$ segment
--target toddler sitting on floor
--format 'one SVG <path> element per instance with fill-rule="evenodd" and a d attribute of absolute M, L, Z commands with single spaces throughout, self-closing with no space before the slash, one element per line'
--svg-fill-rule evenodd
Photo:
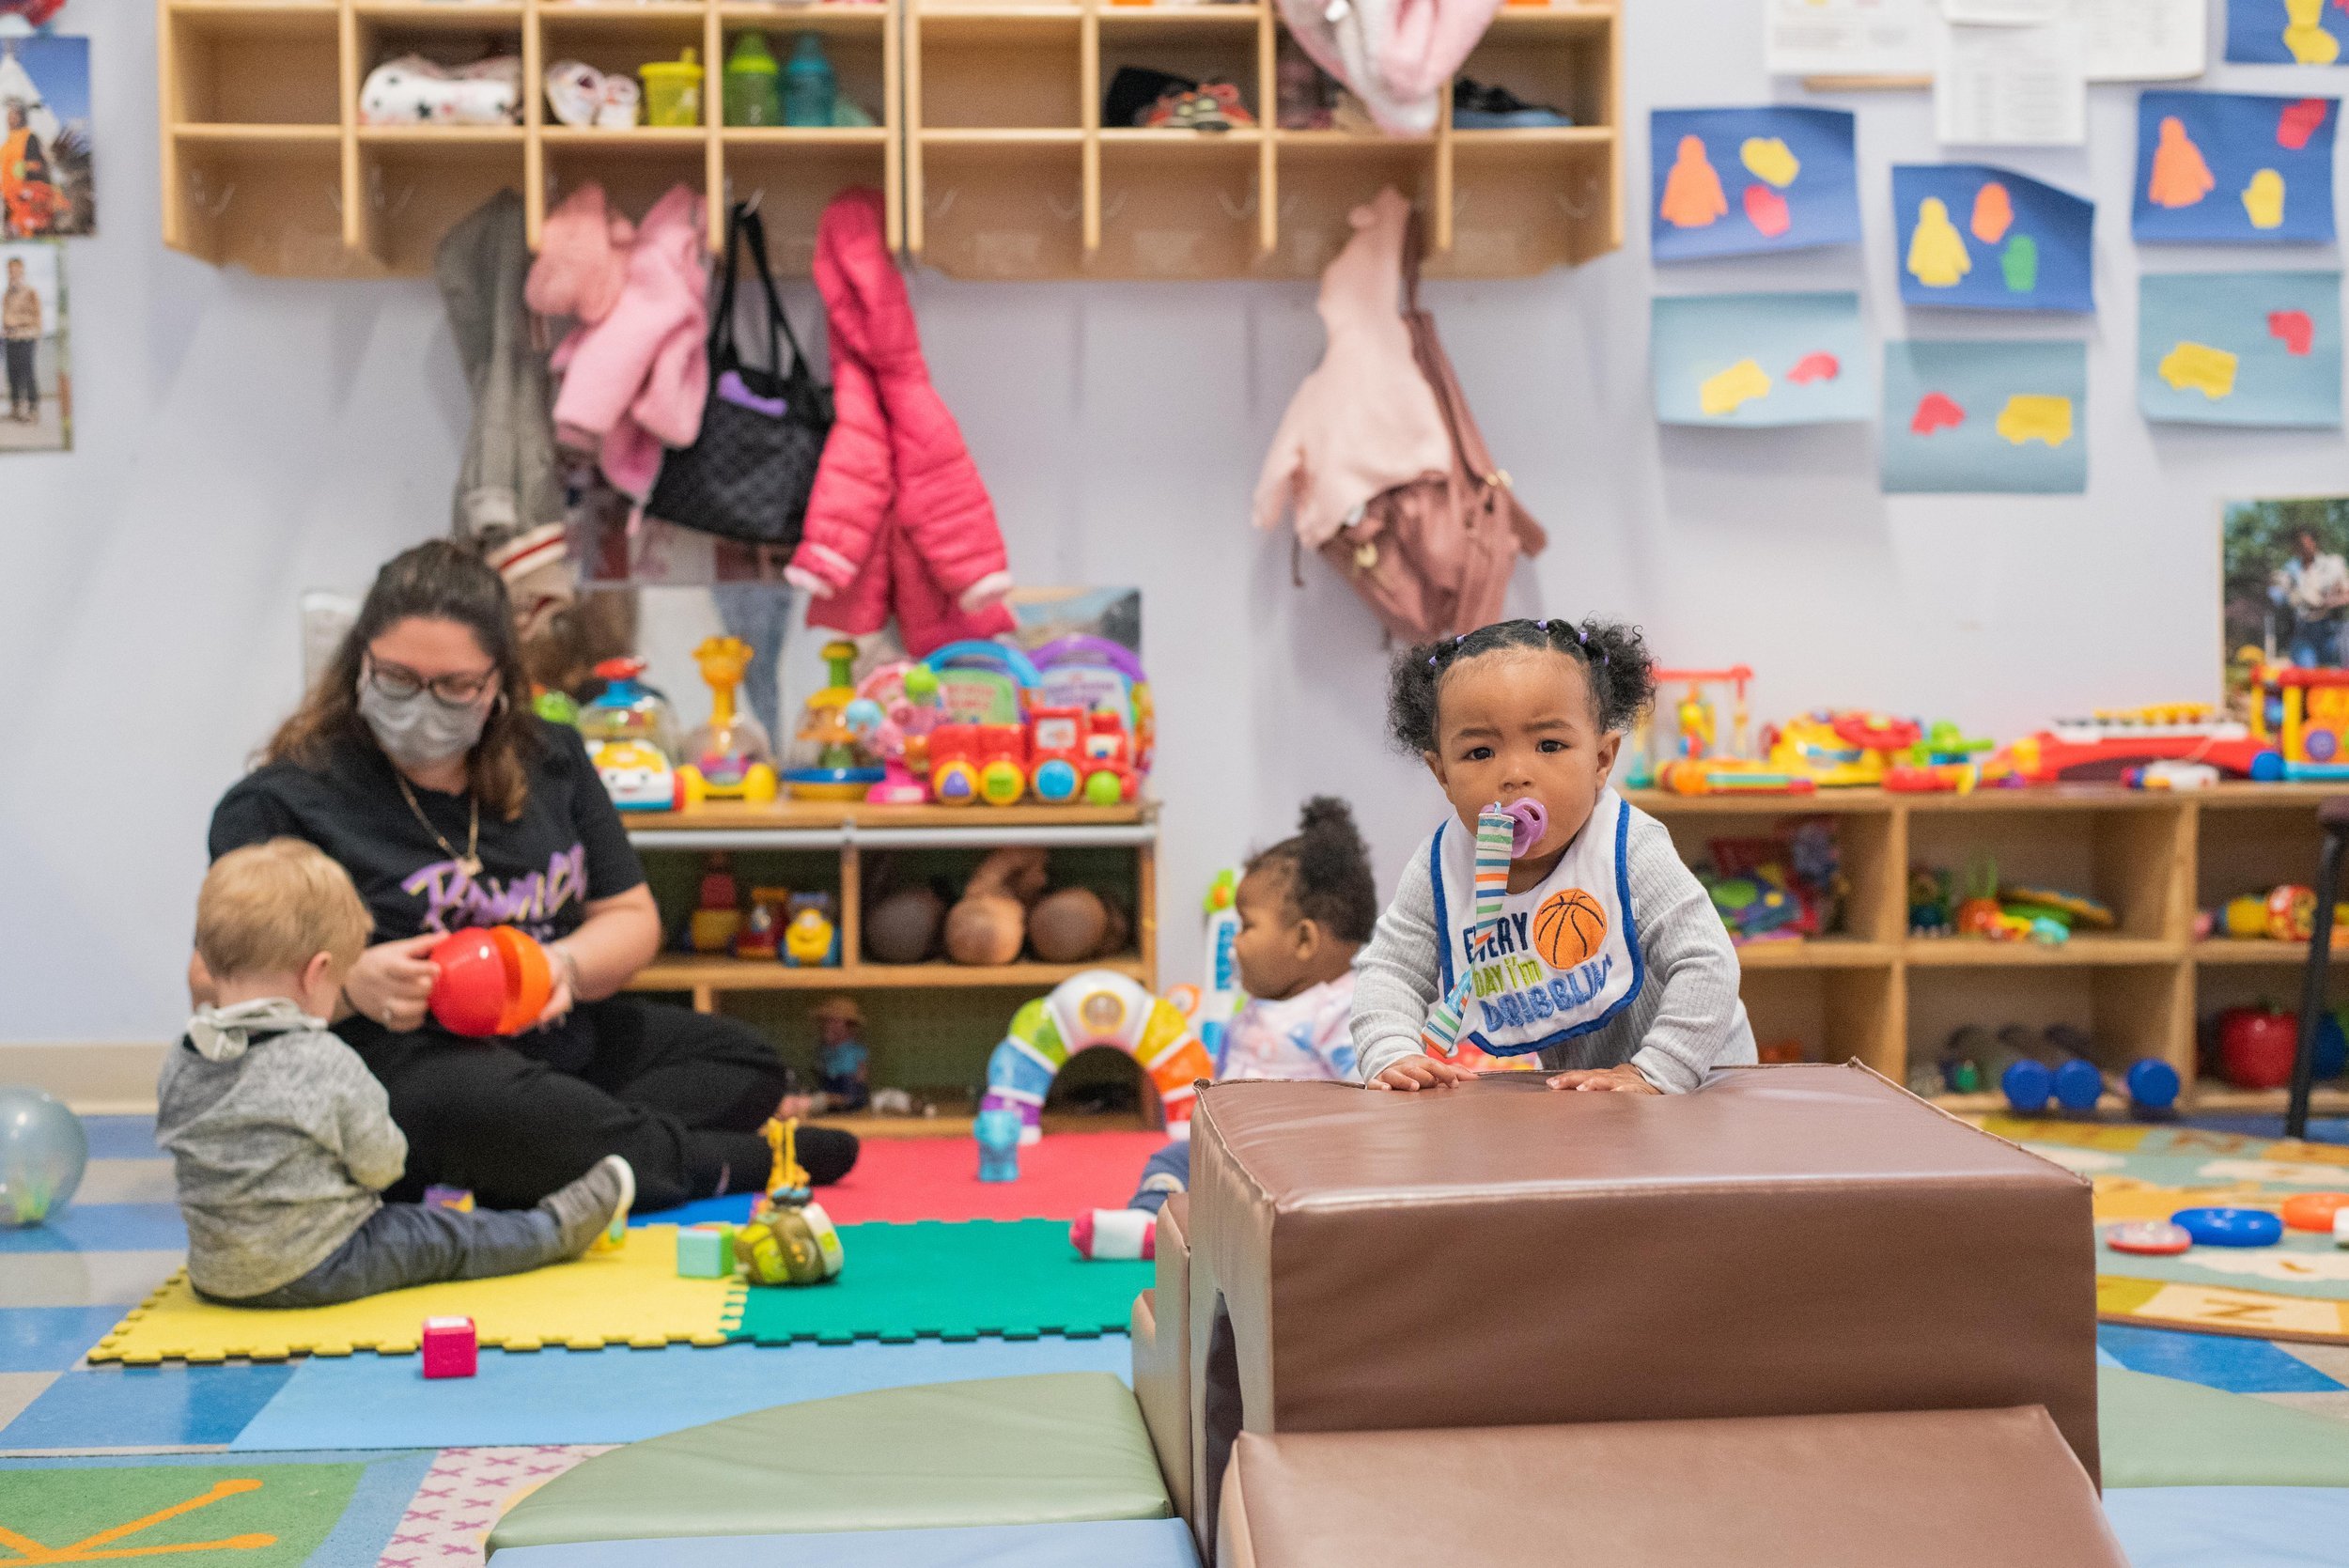
<path fill-rule="evenodd" d="M 1252 858 L 1234 894 L 1239 924 L 1233 954 L 1248 999 L 1226 1030 L 1215 1079 L 1353 1080 L 1357 1067 L 1349 1029 L 1355 954 L 1371 934 L 1377 912 L 1377 893 L 1364 845 L 1346 802 L 1319 796 L 1303 806 L 1298 833 Z M 1095 1210 L 1072 1227 L 1072 1239 L 1084 1255 L 1099 1258 L 1144 1256 L 1157 1212 L 1168 1196 L 1188 1188 L 1190 1143 L 1176 1140 L 1152 1156 L 1127 1208 Z"/>
<path fill-rule="evenodd" d="M 620 1156 L 608 1157 L 530 1210 L 461 1212 L 435 1205 L 384 1204 L 378 1193 L 401 1177 L 408 1151 L 382 1088 L 353 1050 L 328 1030 L 345 974 L 361 952 L 372 922 L 345 870 L 307 841 L 281 837 L 229 852 L 214 862 L 200 890 L 194 944 L 217 987 L 217 1001 L 191 1019 L 186 1035 L 167 1055 L 159 1080 L 158 1142 L 173 1155 L 178 1192 L 189 1236 L 188 1273 L 195 1292 L 221 1304 L 277 1308 L 322 1306 L 419 1283 L 517 1273 L 578 1255 L 630 1208 L 634 1172 Z"/>

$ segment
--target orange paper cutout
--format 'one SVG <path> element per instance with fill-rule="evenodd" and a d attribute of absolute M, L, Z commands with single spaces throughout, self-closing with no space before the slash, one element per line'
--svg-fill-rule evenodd
<path fill-rule="evenodd" d="M 2179 117 L 2171 116 L 2161 118 L 2148 189 L 2148 199 L 2157 206 L 2170 209 L 2187 207 L 2201 201 L 2216 186 L 2216 181 L 2198 146 L 2194 143 Z"/>
<path fill-rule="evenodd" d="M 1995 244 L 2002 239 L 2012 225 L 2014 214 L 2011 196 L 2002 183 L 1989 180 L 1978 190 L 1972 208 L 1969 227 L 1975 238 L 1984 243 Z"/>
<path fill-rule="evenodd" d="M 1681 138 L 1659 209 L 1659 215 L 1678 228 L 1705 227 L 1728 212 L 1729 207 L 1719 178 L 1708 160 L 1702 137 L 1691 134 Z"/>

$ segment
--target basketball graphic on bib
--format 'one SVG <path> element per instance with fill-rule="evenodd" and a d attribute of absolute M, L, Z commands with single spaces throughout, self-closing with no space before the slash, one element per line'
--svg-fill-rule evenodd
<path fill-rule="evenodd" d="M 1588 893 L 1577 887 L 1555 894 L 1541 904 L 1532 925 L 1534 948 L 1551 968 L 1564 971 L 1581 964 L 1598 952 L 1608 931 L 1608 920 L 1601 904 Z"/>

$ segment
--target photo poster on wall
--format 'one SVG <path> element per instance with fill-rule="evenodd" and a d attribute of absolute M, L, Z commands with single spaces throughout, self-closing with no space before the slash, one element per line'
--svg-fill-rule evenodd
<path fill-rule="evenodd" d="M 1910 305 L 2092 313 L 2092 202 L 2011 171 L 1986 164 L 1895 164 L 1892 179 L 1902 299 Z"/>
<path fill-rule="evenodd" d="M 2349 496 L 2228 501 L 2222 505 L 2221 652 L 2223 678 L 2232 712 L 2247 718 L 2251 669 L 2258 664 L 2287 661 L 2305 668 L 2339 668 L 2348 663 L 2343 634 L 2349 631 Z"/>
<path fill-rule="evenodd" d="M 1666 425 L 1773 427 L 1869 420 L 1875 411 L 1869 360 L 1857 292 L 1749 293 L 1657 297 L 1652 302 L 1651 355 L 1656 417 Z"/>
<path fill-rule="evenodd" d="M 2138 398 L 2148 420 L 2229 426 L 2336 427 L 2341 426 L 2341 273 L 2330 270 L 2146 275 L 2139 278 Z"/>
<path fill-rule="evenodd" d="M 1030 652 L 1068 636 L 1090 636 L 1114 644 L 1139 656 L 1142 650 L 1142 592 L 1136 587 L 1110 587 L 1039 586 L 1016 588 L 1004 601 L 1015 618 L 1014 642 Z"/>
<path fill-rule="evenodd" d="M 0 242 L 0 370 L 4 370 L 8 400 L 5 417 L 0 417 L 0 454 L 68 451 L 71 446 L 71 384 L 66 251 L 61 241 L 35 240 Z"/>
<path fill-rule="evenodd" d="M 1885 344 L 1883 429 L 1879 440 L 1883 489 L 1890 493 L 2085 492 L 2086 485 L 2086 346 L 2077 341 L 1910 341 Z"/>
<path fill-rule="evenodd" d="M 39 35 L 0 39 L 0 235 L 12 239 L 92 236 L 96 231 L 96 199 L 92 137 L 88 39 L 78 37 Z"/>
<path fill-rule="evenodd" d="M 1654 110 L 1651 115 L 1651 250 L 1657 261 L 1796 250 L 1858 242 L 1860 237 L 1855 163 L 1855 116 L 1848 111 L 1766 105 L 1754 108 Z"/>
<path fill-rule="evenodd" d="M 2332 99 L 2147 90 L 2139 98 L 2132 232 L 2137 241 L 2323 242 L 2334 239 L 2333 164 L 2339 104 Z"/>
<path fill-rule="evenodd" d="M 2233 63 L 2326 65 L 2341 64 L 2344 42 L 2349 42 L 2349 14 L 2340 8 L 2337 0 L 2228 0 L 2225 59 Z"/>

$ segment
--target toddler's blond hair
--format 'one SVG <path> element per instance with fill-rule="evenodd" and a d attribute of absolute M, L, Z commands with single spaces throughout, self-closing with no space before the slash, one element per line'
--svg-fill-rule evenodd
<path fill-rule="evenodd" d="M 239 976 L 299 973 L 319 952 L 331 954 L 338 975 L 349 970 L 363 950 L 374 923 L 345 869 L 311 843 L 292 837 L 279 837 L 227 852 L 212 864 L 199 892 L 194 945 L 214 980 Z"/>

